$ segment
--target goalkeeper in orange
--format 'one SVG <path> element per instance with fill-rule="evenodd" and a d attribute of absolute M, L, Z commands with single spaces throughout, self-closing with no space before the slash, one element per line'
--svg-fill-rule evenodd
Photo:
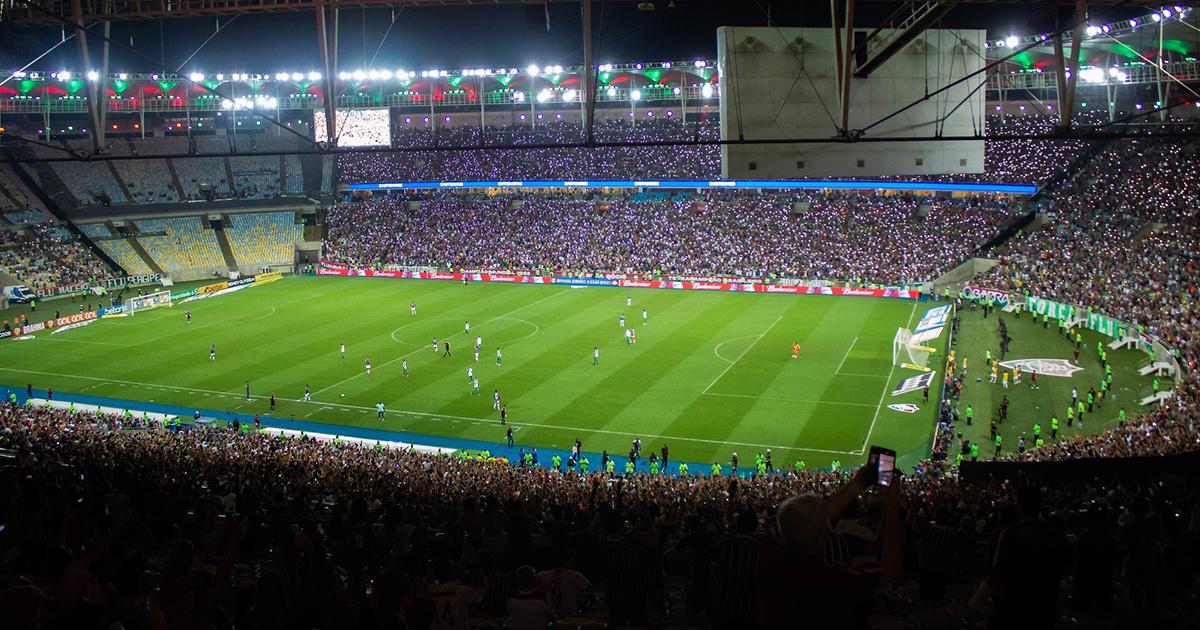
<path fill-rule="evenodd" d="M 793 342 L 792 347 L 792 359 L 797 359 L 800 350 L 800 346 L 797 342 Z"/>

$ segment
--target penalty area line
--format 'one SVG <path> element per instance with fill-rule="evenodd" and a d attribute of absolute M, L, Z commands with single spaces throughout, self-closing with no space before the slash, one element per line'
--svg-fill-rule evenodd
<path fill-rule="evenodd" d="M 783 319 L 781 314 L 761 333 L 756 337 L 754 341 L 750 344 L 732 361 L 729 364 L 700 394 L 708 394 L 710 389 L 714 385 L 771 330 Z"/>
<path fill-rule="evenodd" d="M 851 344 L 848 348 L 843 358 L 835 371 L 835 374 L 840 374 L 846 360 L 848 359 L 849 355 L 859 339 L 857 335 L 853 340 Z"/>
<path fill-rule="evenodd" d="M 863 442 L 862 446 L 857 454 L 861 455 L 865 453 L 884 401 L 892 382 L 896 366 L 894 361 L 882 390 L 880 396 L 873 418 Z M 918 301 L 914 299 L 910 315 L 906 322 L 906 328 L 910 326 Z"/>

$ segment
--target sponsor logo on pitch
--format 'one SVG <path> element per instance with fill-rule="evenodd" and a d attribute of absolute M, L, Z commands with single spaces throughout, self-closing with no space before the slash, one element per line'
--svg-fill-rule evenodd
<path fill-rule="evenodd" d="M 1035 372 L 1041 376 L 1070 377 L 1076 372 L 1085 369 L 1064 359 L 1051 359 L 1037 358 L 1035 359 L 1023 359 L 1004 361 L 1000 363 L 1001 366 L 1010 369 L 1019 368 L 1024 372 Z"/>

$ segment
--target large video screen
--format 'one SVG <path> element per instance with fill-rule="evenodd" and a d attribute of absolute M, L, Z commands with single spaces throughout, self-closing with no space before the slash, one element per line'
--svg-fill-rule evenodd
<path fill-rule="evenodd" d="M 335 133 L 338 147 L 390 146 L 390 117 L 388 109 L 351 109 L 335 111 Z M 315 138 L 319 143 L 329 141 L 326 131 L 325 114 L 323 110 L 316 110 L 314 114 Z"/>

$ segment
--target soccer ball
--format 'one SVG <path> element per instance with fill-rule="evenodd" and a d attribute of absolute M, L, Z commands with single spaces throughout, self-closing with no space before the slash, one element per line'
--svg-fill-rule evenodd
<path fill-rule="evenodd" d="M 345 394 L 343 393 L 339 395 L 344 398 L 345 396 Z"/>
<path fill-rule="evenodd" d="M 977 383 L 980 383 L 981 381 L 981 377 L 977 377 Z"/>

